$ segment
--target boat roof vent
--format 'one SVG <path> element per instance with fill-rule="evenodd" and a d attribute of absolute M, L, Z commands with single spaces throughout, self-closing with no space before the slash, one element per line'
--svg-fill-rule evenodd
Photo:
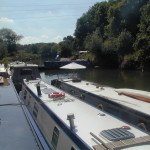
<path fill-rule="evenodd" d="M 116 128 L 114 129 L 110 129 L 101 131 L 100 134 L 104 136 L 106 138 L 111 141 L 117 141 L 127 139 L 136 137 L 133 135 L 135 134 L 130 133 L 132 132 L 127 131 L 127 129 L 123 128 Z"/>

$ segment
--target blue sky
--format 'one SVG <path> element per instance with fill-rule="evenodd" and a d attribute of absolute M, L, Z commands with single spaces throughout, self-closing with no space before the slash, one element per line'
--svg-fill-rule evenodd
<path fill-rule="evenodd" d="M 22 44 L 26 44 L 44 42 L 44 43 L 53 42 L 58 42 L 62 41 L 65 36 L 69 35 L 73 35 L 76 25 L 77 19 L 81 17 L 83 13 L 86 13 L 90 7 L 94 5 L 96 2 L 100 2 L 103 0 L 52 0 L 11 0 L 0 0 L 0 29 L 3 28 L 9 28 L 11 29 L 19 35 L 23 35 L 25 37 L 19 42 Z"/>

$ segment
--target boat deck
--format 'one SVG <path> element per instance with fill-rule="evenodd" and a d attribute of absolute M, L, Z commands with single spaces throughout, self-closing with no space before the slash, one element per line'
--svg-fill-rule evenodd
<path fill-rule="evenodd" d="M 40 148 L 40 146 L 37 141 L 34 134 L 33 133 L 25 115 L 18 96 L 16 91 L 11 80 L 8 79 L 7 83 L 10 83 L 6 85 L 5 83 L 0 85 L 0 149 L 3 150 L 39 150 Z"/>
<path fill-rule="evenodd" d="M 75 117 L 74 121 L 76 127 L 73 131 L 76 135 L 80 137 L 83 141 L 93 149 L 92 146 L 95 145 L 99 144 L 99 140 L 98 142 L 90 133 L 92 133 L 102 140 L 103 142 L 108 143 L 111 141 L 109 140 L 100 134 L 103 130 L 113 129 L 120 128 L 123 126 L 128 126 L 131 128 L 128 131 L 134 134 L 135 138 L 146 136 L 148 135 L 148 134 L 142 131 L 141 131 L 135 127 L 126 123 L 126 122 L 120 120 L 109 114 L 90 105 L 66 93 L 65 94 L 65 98 L 63 99 L 57 99 L 57 100 L 48 97 L 48 93 L 53 91 L 57 92 L 61 92 L 59 89 L 42 81 L 40 81 L 41 91 L 42 95 L 38 97 L 36 86 L 39 81 L 35 80 L 31 81 L 25 81 L 24 79 L 24 83 L 26 87 L 28 87 L 29 90 L 33 92 L 34 96 L 35 97 L 39 98 L 41 102 L 45 104 L 69 129 L 70 127 L 69 122 L 67 119 L 67 115 L 71 113 L 73 113 Z M 91 87 L 91 91 L 96 93 L 100 93 L 100 89 L 97 89 L 94 84 L 92 89 Z M 79 82 L 78 87 L 81 87 L 85 89 L 88 89 L 85 81 L 85 85 L 80 83 Z M 112 88 L 108 88 L 111 95 L 111 91 L 114 95 L 113 89 Z M 117 92 L 116 95 L 118 96 Z M 60 128 L 62 128 L 61 125 Z M 71 81 L 70 84 L 72 83 Z"/>
<path fill-rule="evenodd" d="M 70 79 L 63 79 L 62 82 L 66 82 L 66 84 L 67 84 L 80 89 L 84 89 L 84 91 L 95 94 L 95 95 L 103 97 L 117 103 L 121 104 L 125 106 L 133 109 L 139 111 L 148 115 L 150 115 L 150 103 L 136 99 L 123 95 L 119 95 L 116 91 L 117 89 L 110 87 L 102 85 L 95 84 L 91 82 L 87 81 L 76 82 L 72 82 L 72 80 Z"/>

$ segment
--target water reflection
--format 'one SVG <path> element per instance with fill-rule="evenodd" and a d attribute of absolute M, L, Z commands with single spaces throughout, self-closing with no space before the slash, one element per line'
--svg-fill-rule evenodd
<path fill-rule="evenodd" d="M 102 84 L 107 85 L 118 88 L 130 88 L 143 90 L 150 91 L 150 72 L 145 72 L 143 73 L 139 71 L 122 71 L 118 70 L 102 69 L 85 69 L 81 70 L 75 70 L 74 72 L 71 70 L 48 70 L 40 73 L 43 80 L 45 80 L 50 83 L 52 79 L 62 78 L 66 77 L 67 79 L 68 75 L 73 75 L 71 74 L 76 73 L 80 79 Z"/>

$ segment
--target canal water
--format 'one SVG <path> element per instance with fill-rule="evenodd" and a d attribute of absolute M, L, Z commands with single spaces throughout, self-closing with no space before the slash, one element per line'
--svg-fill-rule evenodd
<path fill-rule="evenodd" d="M 141 90 L 150 91 L 150 72 L 145 72 L 126 70 L 119 70 L 101 69 L 93 69 L 89 68 L 91 69 L 73 70 L 60 70 L 62 69 L 56 70 L 48 70 L 41 72 L 40 72 L 42 79 L 49 83 L 50 83 L 52 79 L 64 78 L 68 78 L 70 76 L 75 76 L 75 75 L 82 80 L 85 80 L 101 84 L 117 88 L 128 88 L 137 89 Z"/>

